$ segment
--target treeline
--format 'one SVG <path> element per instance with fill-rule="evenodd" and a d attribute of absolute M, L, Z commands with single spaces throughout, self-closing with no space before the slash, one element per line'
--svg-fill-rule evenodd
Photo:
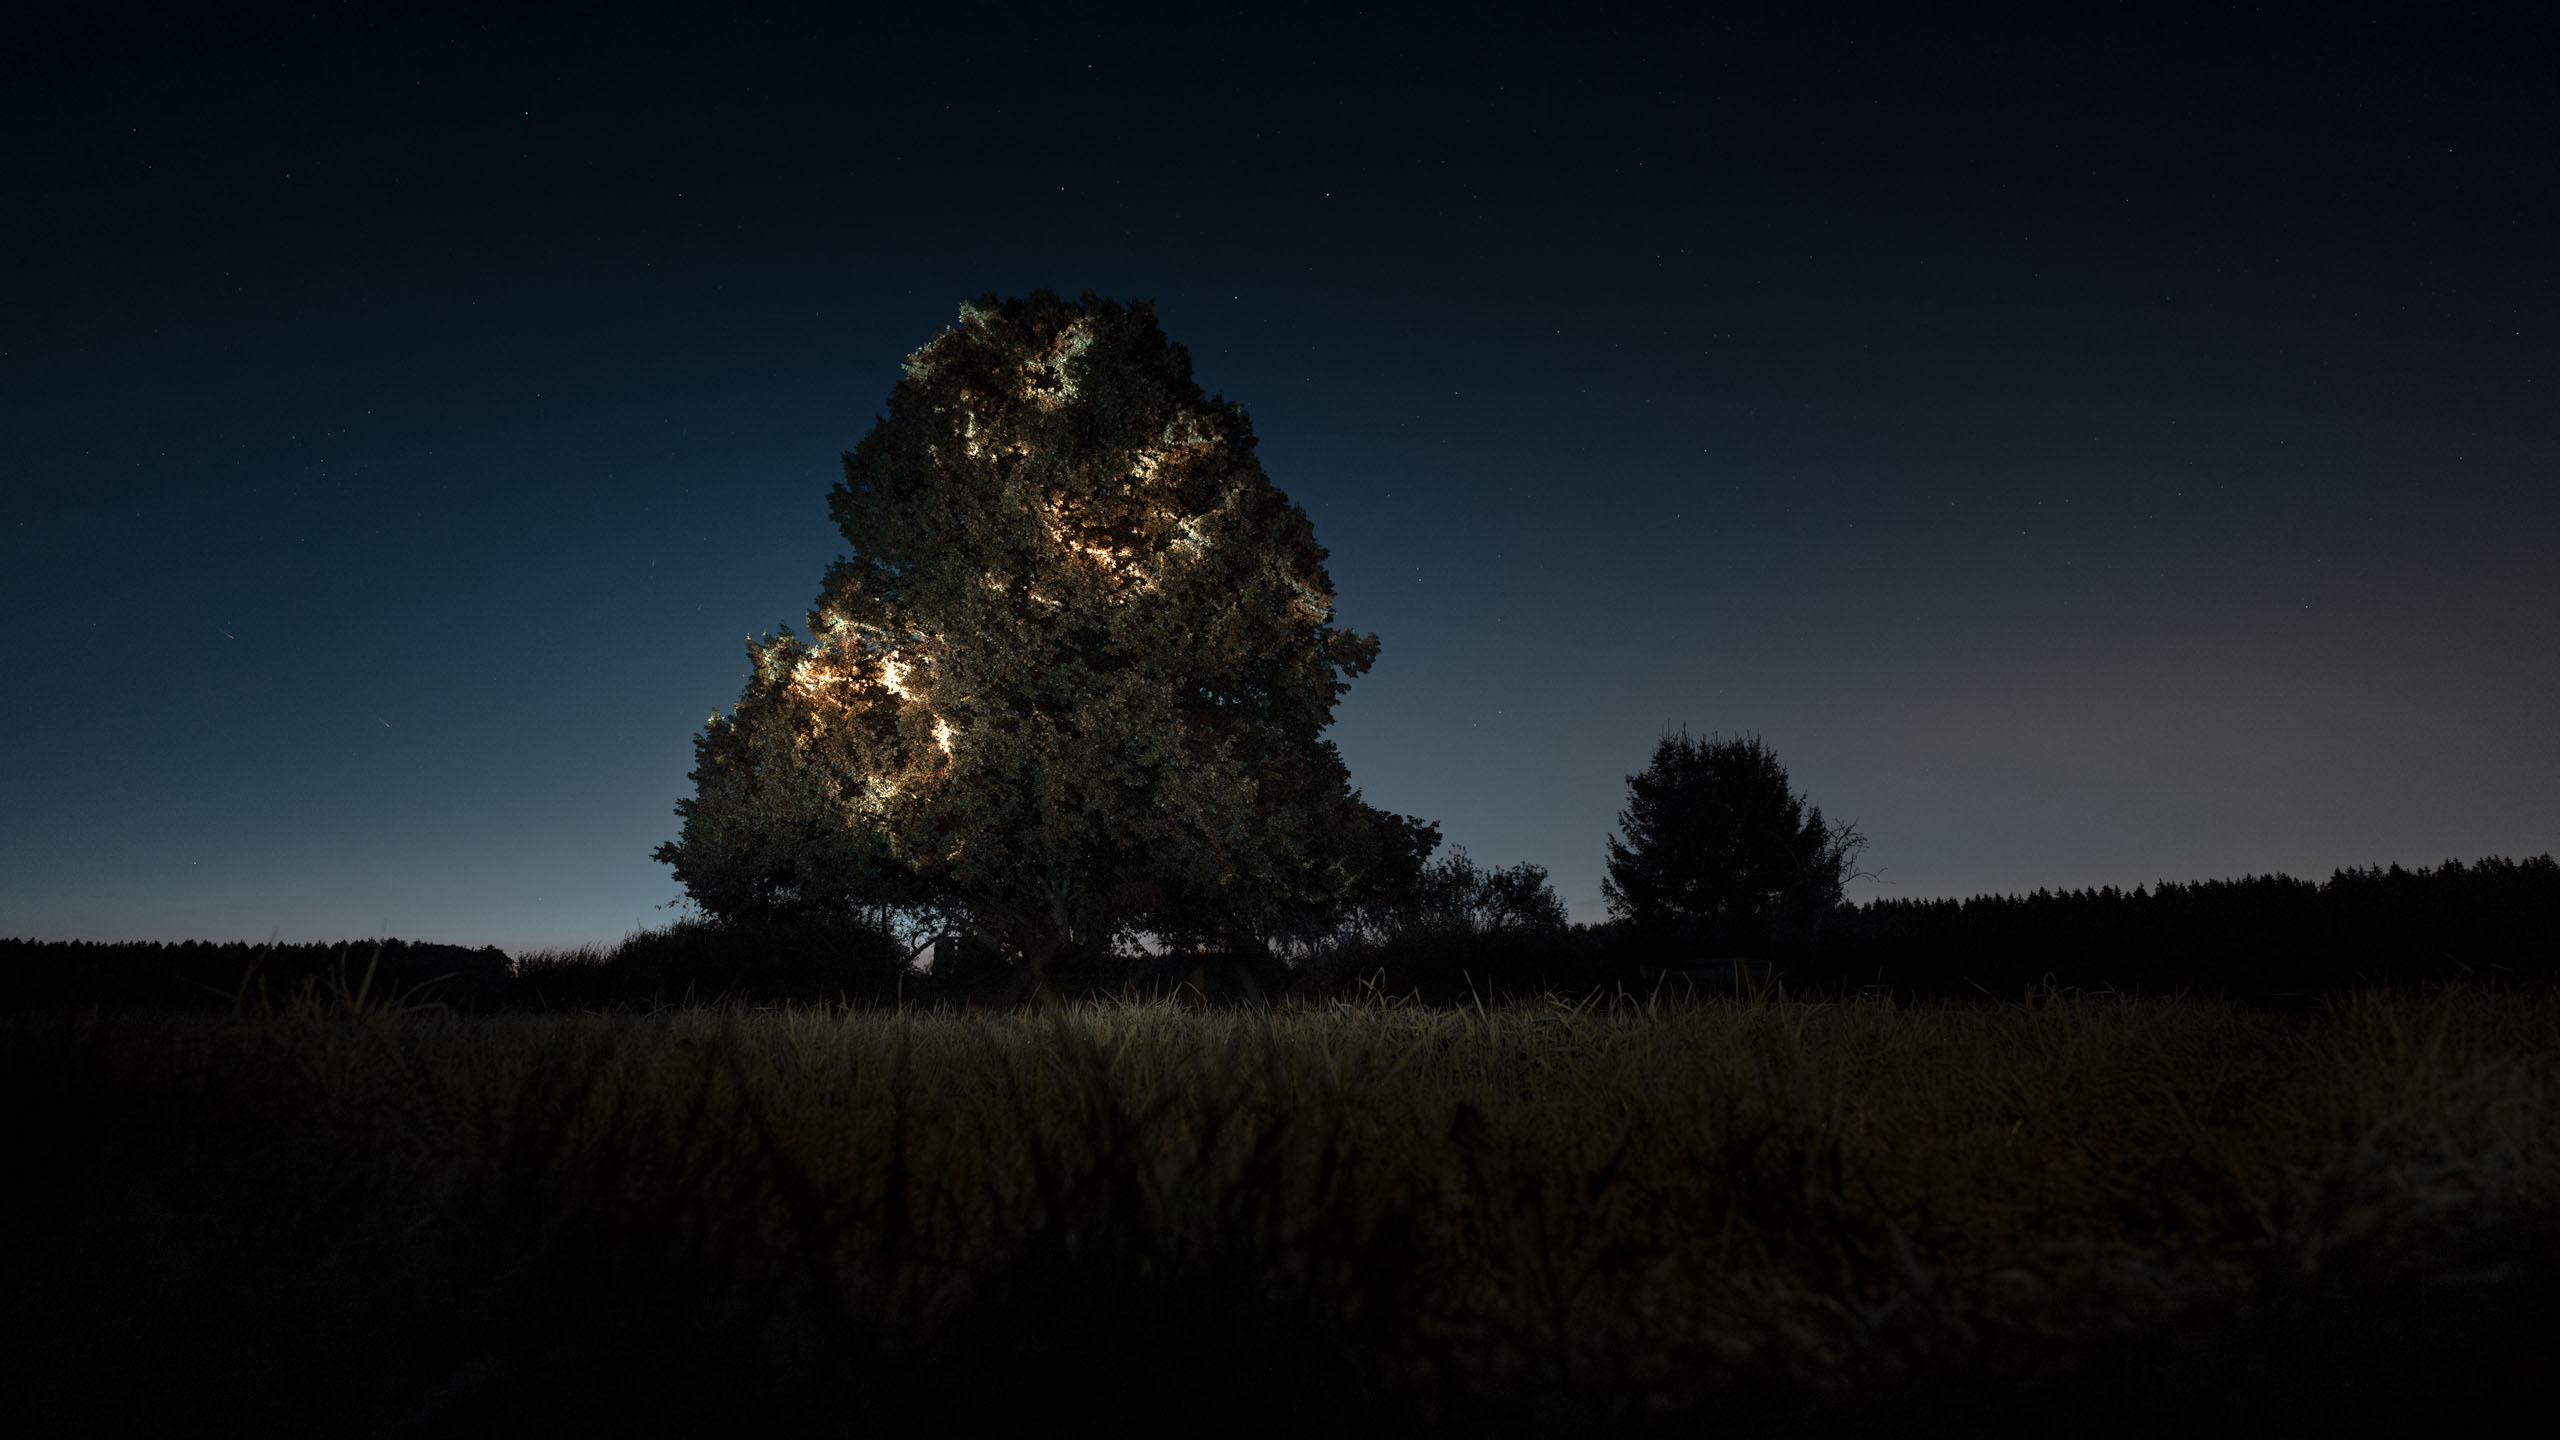
<path fill-rule="evenodd" d="M 691 1003 L 813 1001 L 893 1002 L 908 988 L 931 991 L 929 977 L 906 975 L 907 950 L 878 929 L 856 923 L 736 925 L 690 921 L 634 935 L 617 944 L 509 955 L 501 950 L 386 939 L 290 945 L 192 942 L 97 943 L 0 939 L 0 1008 L 216 1009 L 293 1002 L 306 996 L 389 1005 L 442 1005 L 470 1012 L 595 1010 Z"/>
<path fill-rule="evenodd" d="M 2283 875 L 1937 900 L 1876 900 L 1777 921 L 1719 915 L 1585 926 L 1423 923 L 1380 929 L 1313 954 L 1296 979 L 1317 994 L 1358 986 L 1438 1000 L 1547 991 L 1732 989 L 1779 980 L 1798 995 L 1891 991 L 1907 998 L 2016 998 L 2038 988 L 2220 994 L 2245 1001 L 2283 1003 L 2369 984 L 2422 984 L 2459 978 L 2508 985 L 2560 978 L 2560 864 L 2547 856 L 2339 870 L 2324 884 Z"/>
<path fill-rule="evenodd" d="M 1442 1002 L 1536 993 L 1675 992 L 1778 980 L 1799 994 L 1886 990 L 1911 998 L 2018 997 L 2040 986 L 2157 994 L 2190 990 L 2274 1003 L 2376 983 L 2418 984 L 2460 978 L 2514 985 L 2560 978 L 2560 865 L 2551 856 L 2338 870 L 2325 884 L 2282 876 L 1839 906 L 1806 925 L 1746 938 L 1708 926 L 1568 925 L 1532 867 L 1475 871 L 1460 855 L 1434 868 L 1428 902 L 1372 915 L 1343 931 L 1265 953 L 1130 953 L 1096 958 L 1058 976 L 1062 994 L 1195 992 L 1207 1000 L 1280 1003 L 1378 994 Z M 394 940 L 294 945 L 0 941 L 0 1005 L 204 1008 L 290 999 L 309 991 L 466 1009 L 558 1011 L 708 1002 L 1005 1003 L 1026 999 L 1020 970 L 950 939 L 916 952 L 882 929 L 856 922 L 743 924 L 693 920 L 635 935 L 616 945 L 523 954 Z"/>
<path fill-rule="evenodd" d="M 2540 980 L 2560 974 L 2560 866 L 2547 854 L 2523 860 L 2495 858 L 2409 869 L 2399 866 L 2339 869 L 2323 884 L 2278 874 L 2226 880 L 1937 900 L 1881 900 L 1841 908 L 1807 933 L 1779 939 L 1776 955 L 1800 983 L 1826 988 L 1878 985 L 1921 996 L 1986 992 L 2008 998 L 2040 983 L 2141 992 L 2204 988 L 2251 999 L 2313 994 L 2358 983 L 2421 982 L 2453 978 Z"/>
<path fill-rule="evenodd" d="M 516 985 L 511 958 L 495 947 L 476 948 L 388 939 L 296 944 L 187 942 L 52 942 L 0 938 L 0 1005 L 21 1008 L 72 1006 L 194 1009 L 291 998 L 309 989 L 387 1001 L 434 999 L 471 1009 L 502 1008 Z"/>

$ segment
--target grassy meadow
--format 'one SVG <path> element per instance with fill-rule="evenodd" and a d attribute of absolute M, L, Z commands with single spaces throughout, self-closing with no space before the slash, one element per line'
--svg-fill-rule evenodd
<path fill-rule="evenodd" d="M 2347 1432 L 2521 1394 L 2560 1316 L 2560 993 L 2452 988 L 2347 993 L 2295 1014 L 2193 999 L 2051 994 L 2001 1005 L 1759 997 L 1438 1007 L 1374 1000 L 1252 1010 L 1099 1002 L 1037 1010 L 742 1008 L 474 1016 L 321 994 L 225 1012 L 50 1010 L 0 1015 L 17 1138 L 7 1186 L 6 1405 L 53 1434 L 165 1429 L 398 1434 L 749 1430 L 789 1433 L 1685 1434 Z"/>

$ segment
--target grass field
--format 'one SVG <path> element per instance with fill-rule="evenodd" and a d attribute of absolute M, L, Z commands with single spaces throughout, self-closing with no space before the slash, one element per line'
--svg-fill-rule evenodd
<path fill-rule="evenodd" d="M 1130 1004 L 1009 1013 L 753 1010 L 472 1017 L 319 998 L 241 1014 L 45 1013 L 0 1016 L 0 1048 L 20 1122 L 9 1172 L 6 1401 L 53 1433 L 163 1427 L 425 1434 L 616 1428 L 632 1432 L 1418 1433 L 2156 1433 L 2337 1433 L 2511 1399 L 2546 1354 L 2560 1308 L 2560 995 L 2453 990 L 2345 995 L 2309 1015 L 2098 995 L 1971 1006 L 1781 1000 L 1435 1008 L 1378 1002 L 1260 1013 Z"/>

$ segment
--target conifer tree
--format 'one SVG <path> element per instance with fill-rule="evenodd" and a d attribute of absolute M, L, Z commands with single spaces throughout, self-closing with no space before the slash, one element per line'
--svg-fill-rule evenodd
<path fill-rule="evenodd" d="M 1662 739 L 1644 772 L 1629 776 L 1629 806 L 1619 817 L 1625 840 L 1609 837 L 1603 894 L 1613 916 L 1666 939 L 1725 946 L 1765 944 L 1783 927 L 1809 925 L 1840 904 L 1855 855 L 1866 842 L 1850 824 L 1834 825 L 1791 788 L 1787 770 L 1758 736 L 1694 740 L 1685 729 Z"/>
<path fill-rule="evenodd" d="M 1023 300 L 980 299 L 908 361 L 883 418 L 845 459 L 829 508 L 851 551 L 829 569 L 805 639 L 786 633 L 749 644 L 755 669 L 736 708 L 697 736 L 696 794 L 679 804 L 682 836 L 658 851 L 702 908 L 721 915 L 774 907 L 934 909 L 1041 977 L 1062 957 L 1101 952 L 1142 931 L 1193 942 L 1249 943 L 1339 908 L 1418 869 L 1437 829 L 1362 805 L 1325 730 L 1349 681 L 1372 665 L 1379 641 L 1334 627 L 1334 594 L 1308 517 L 1264 476 L 1245 411 L 1199 389 L 1186 351 L 1163 336 L 1151 307 L 1036 293 Z"/>

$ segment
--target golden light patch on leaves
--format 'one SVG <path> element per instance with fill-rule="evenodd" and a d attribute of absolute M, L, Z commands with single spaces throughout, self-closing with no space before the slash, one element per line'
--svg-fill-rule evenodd
<path fill-rule="evenodd" d="M 868 836 L 861 854 L 890 854 L 1041 944 L 1061 925 L 1087 939 L 1120 923 L 1100 897 L 1132 893 L 1238 896 L 1267 905 L 1341 871 L 1339 831 L 1355 808 L 1339 757 L 1318 740 L 1348 679 L 1366 669 L 1375 641 L 1331 630 L 1332 590 L 1306 517 L 1261 473 L 1243 411 L 1203 393 L 1148 311 L 1034 299 L 969 304 L 957 324 L 911 358 L 884 420 L 852 454 L 830 504 L 852 552 L 832 569 L 811 628 L 826 639 L 758 660 L 797 666 L 792 684 L 751 686 L 737 724 L 797 737 L 788 761 L 838 778 L 839 822 Z M 780 771 L 738 767 L 703 792 L 747 815 L 805 793 Z M 789 821 L 809 834 L 824 816 Z M 964 734 L 971 764 L 953 764 Z"/>

